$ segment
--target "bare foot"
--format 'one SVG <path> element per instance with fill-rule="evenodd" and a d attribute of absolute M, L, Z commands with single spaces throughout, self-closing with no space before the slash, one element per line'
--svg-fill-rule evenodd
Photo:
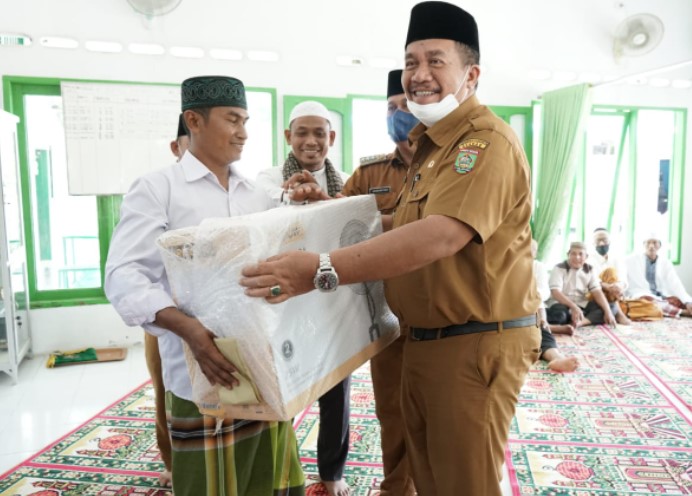
<path fill-rule="evenodd" d="M 572 372 L 576 370 L 579 366 L 579 362 L 577 358 L 573 356 L 558 358 L 553 360 L 548 363 L 548 368 L 553 371 L 558 372 Z"/>
<path fill-rule="evenodd" d="M 573 335 L 575 330 L 574 326 L 570 325 L 552 325 L 551 324 L 550 329 L 553 334 L 556 334 Z"/>
<path fill-rule="evenodd" d="M 341 479 L 334 481 L 322 481 L 322 483 L 325 487 L 329 495 L 330 496 L 346 496 L 350 495 L 350 488 L 343 479 Z"/>
<path fill-rule="evenodd" d="M 172 474 L 169 470 L 165 470 L 159 474 L 159 483 L 161 486 L 168 487 L 172 487 Z"/>

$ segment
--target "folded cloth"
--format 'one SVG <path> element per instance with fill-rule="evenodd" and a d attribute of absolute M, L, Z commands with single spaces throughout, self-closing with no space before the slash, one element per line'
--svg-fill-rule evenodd
<path fill-rule="evenodd" d="M 85 348 L 76 350 L 61 352 L 62 351 L 57 351 L 49 355 L 48 359 L 46 364 L 47 368 L 51 368 L 62 365 L 83 362 L 97 361 L 98 359 L 96 348 Z"/>

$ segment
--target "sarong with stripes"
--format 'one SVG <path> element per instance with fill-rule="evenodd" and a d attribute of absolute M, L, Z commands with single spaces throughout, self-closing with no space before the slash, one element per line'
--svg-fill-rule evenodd
<path fill-rule="evenodd" d="M 176 496 L 304 496 L 305 492 L 303 472 L 300 463 L 295 433 L 290 422 L 268 422 L 225 418 L 221 423 L 214 417 L 202 415 L 195 404 L 166 392 L 166 407 L 172 443 L 172 461 L 173 489 Z"/>

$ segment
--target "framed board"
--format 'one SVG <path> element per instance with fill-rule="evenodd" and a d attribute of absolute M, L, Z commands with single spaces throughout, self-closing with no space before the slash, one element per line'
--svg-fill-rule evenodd
<path fill-rule="evenodd" d="M 70 195 L 116 195 L 126 193 L 134 180 L 145 173 L 162 168 L 174 162 L 169 146 L 170 141 L 175 138 L 180 108 L 180 85 L 115 84 L 101 83 L 61 82 L 63 105 L 69 191 Z"/>

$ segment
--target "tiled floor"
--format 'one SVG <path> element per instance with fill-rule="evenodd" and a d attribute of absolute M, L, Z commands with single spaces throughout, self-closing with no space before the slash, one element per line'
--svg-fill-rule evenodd
<path fill-rule="evenodd" d="M 0 475 L 60 438 L 94 416 L 100 411 L 147 380 L 148 374 L 144 358 L 143 346 L 139 344 L 129 348 L 127 357 L 124 361 L 76 365 L 50 369 L 45 367 L 46 355 L 25 359 L 19 367 L 19 382 L 15 385 L 9 375 L 0 372 Z"/>

